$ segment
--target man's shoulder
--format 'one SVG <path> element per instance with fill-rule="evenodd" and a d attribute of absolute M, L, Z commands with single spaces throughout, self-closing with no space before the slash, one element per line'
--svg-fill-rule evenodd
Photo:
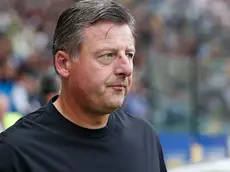
<path fill-rule="evenodd" d="M 125 126 L 131 128 L 133 131 L 136 130 L 148 132 L 154 135 L 156 135 L 156 131 L 154 126 L 148 121 L 140 117 L 136 116 L 133 115 L 126 112 L 121 109 L 119 109 L 116 112 L 118 117 L 118 119 L 119 117 L 121 121 L 123 121 Z"/>
<path fill-rule="evenodd" d="M 121 109 L 117 109 L 116 113 L 118 117 L 119 116 L 120 118 L 124 118 L 121 120 L 125 120 L 125 119 L 131 122 L 132 123 L 138 124 L 148 127 L 152 127 L 152 124 L 148 121 L 138 116 L 130 114 Z"/>
<path fill-rule="evenodd" d="M 42 121 L 42 115 L 44 112 L 44 108 L 41 108 L 37 110 L 33 112 L 32 112 L 18 120 L 15 124 L 4 131 L 0 134 L 0 144 L 4 143 L 12 147 L 22 145 L 27 141 L 30 136 L 31 133 L 35 131 L 36 131 L 36 124 L 38 124 L 41 119 Z"/>

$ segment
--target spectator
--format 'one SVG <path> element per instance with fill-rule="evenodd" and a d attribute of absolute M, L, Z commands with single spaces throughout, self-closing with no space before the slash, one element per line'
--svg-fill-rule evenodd
<path fill-rule="evenodd" d="M 60 89 L 60 83 L 59 79 L 56 74 L 52 71 L 43 75 L 40 80 L 40 87 L 39 96 L 41 105 L 45 105 L 47 103 L 56 95 L 57 95 Z"/>
<path fill-rule="evenodd" d="M 39 104 L 38 97 L 37 92 L 38 94 L 38 88 L 39 86 L 37 73 L 29 66 L 26 64 L 22 65 L 18 68 L 18 78 L 15 83 L 12 89 L 12 100 L 17 112 L 18 112 L 25 115 L 30 112 L 39 108 Z"/>

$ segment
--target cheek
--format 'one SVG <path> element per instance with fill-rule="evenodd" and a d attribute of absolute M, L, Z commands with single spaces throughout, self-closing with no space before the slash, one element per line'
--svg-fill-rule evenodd
<path fill-rule="evenodd" d="M 89 69 L 90 70 L 88 70 L 81 74 L 83 75 L 77 80 L 79 81 L 76 81 L 76 84 L 80 83 L 81 89 L 82 89 L 88 92 L 94 92 L 94 91 L 99 89 L 104 85 L 105 81 L 104 82 L 104 77 L 103 73 L 99 72 L 98 71 Z"/>
<path fill-rule="evenodd" d="M 128 84 L 129 88 L 130 88 L 132 84 L 132 79 L 133 81 L 132 76 L 129 76 L 128 79 Z"/>
<path fill-rule="evenodd" d="M 104 87 L 108 77 L 106 76 L 104 72 L 94 72 L 92 76 L 91 77 L 92 86 L 96 89 L 102 89 Z"/>
<path fill-rule="evenodd" d="M 111 78 L 112 73 L 112 69 L 107 67 L 101 67 L 97 62 L 93 61 L 89 61 L 85 62 L 85 60 L 83 64 L 83 62 L 75 67 L 73 72 L 72 70 L 71 74 L 72 72 L 73 74 L 74 83 L 75 87 L 80 87 L 81 90 L 86 90 L 84 91 L 92 92 L 100 90 L 100 93 L 104 87 L 106 85 L 107 79 L 108 81 L 110 77 Z"/>

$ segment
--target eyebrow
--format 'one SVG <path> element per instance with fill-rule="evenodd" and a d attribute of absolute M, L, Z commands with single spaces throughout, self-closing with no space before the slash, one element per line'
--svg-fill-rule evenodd
<path fill-rule="evenodd" d="M 96 54 L 96 55 L 104 51 L 114 51 L 112 52 L 117 51 L 117 48 L 107 46 L 107 47 L 100 48 L 94 51 L 91 52 L 95 54 Z M 131 52 L 136 53 L 135 47 L 128 47 L 126 51 L 127 52 Z"/>
<path fill-rule="evenodd" d="M 136 51 L 135 47 L 130 47 L 132 48 L 129 47 L 126 49 L 130 52 L 136 53 Z"/>
<path fill-rule="evenodd" d="M 104 48 L 100 48 L 94 51 L 92 51 L 92 53 L 97 55 L 104 51 L 116 51 L 116 49 L 111 47 L 102 47 Z"/>

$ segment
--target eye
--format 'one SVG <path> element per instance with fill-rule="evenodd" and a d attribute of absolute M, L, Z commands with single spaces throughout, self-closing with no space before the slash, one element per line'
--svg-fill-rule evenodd
<path fill-rule="evenodd" d="M 101 57 L 104 57 L 106 59 L 112 59 L 116 56 L 112 53 L 109 53 L 105 54 Z"/>
<path fill-rule="evenodd" d="M 112 53 L 107 53 L 105 54 L 104 54 L 100 56 L 99 55 L 98 61 L 102 64 L 107 65 L 113 62 L 116 57 L 116 54 Z"/>
<path fill-rule="evenodd" d="M 135 56 L 134 55 L 133 53 L 127 53 L 126 56 L 131 59 Z"/>

